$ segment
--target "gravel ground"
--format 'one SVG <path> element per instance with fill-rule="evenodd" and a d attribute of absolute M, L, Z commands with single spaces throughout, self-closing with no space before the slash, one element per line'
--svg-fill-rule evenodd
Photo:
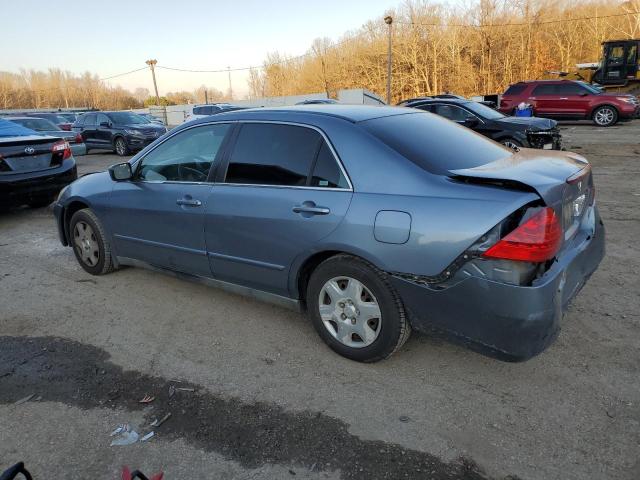
<path fill-rule="evenodd" d="M 270 305 L 145 270 L 129 268 L 104 277 L 90 277 L 77 264 L 71 250 L 59 245 L 50 209 L 20 209 L 0 213 L 0 470 L 23 459 L 37 480 L 47 478 L 117 478 L 122 464 L 150 473 L 163 470 L 166 478 L 270 479 L 275 478 L 415 478 L 454 479 L 507 478 L 534 479 L 640 479 L 640 281 L 640 181 L 640 121 L 606 129 L 580 124 L 563 125 L 566 147 L 587 156 L 594 166 L 598 202 L 607 230 L 607 257 L 566 314 L 560 339 L 542 355 L 522 364 L 502 363 L 426 336 L 415 335 L 395 357 L 372 366 L 353 363 L 330 352 L 302 316 Z M 141 433 L 149 432 L 151 420 L 172 414 L 149 442 L 110 448 L 110 432 L 120 423 L 129 422 Z M 77 159 L 81 173 L 100 170 L 120 159 L 113 155 L 94 153 Z M 156 397 L 150 405 L 137 403 L 145 394 Z M 14 403 L 33 394 L 28 402 Z"/>

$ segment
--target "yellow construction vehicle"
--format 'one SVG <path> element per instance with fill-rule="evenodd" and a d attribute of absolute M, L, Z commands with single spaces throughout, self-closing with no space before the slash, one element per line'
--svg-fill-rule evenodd
<path fill-rule="evenodd" d="M 572 73 L 555 71 L 546 73 L 560 76 L 565 78 L 585 81 L 596 85 L 609 92 L 622 92 L 640 95 L 640 38 L 630 40 L 614 40 L 603 42 L 602 58 L 599 62 L 576 64 L 577 71 Z"/>

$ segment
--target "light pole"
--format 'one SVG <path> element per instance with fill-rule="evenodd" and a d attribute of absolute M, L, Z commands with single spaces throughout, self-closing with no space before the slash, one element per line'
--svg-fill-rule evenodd
<path fill-rule="evenodd" d="M 145 62 L 150 67 L 152 74 L 153 81 L 155 93 L 156 97 L 157 105 L 160 106 L 160 100 L 158 92 L 157 84 L 156 79 L 155 72 L 154 68 L 158 61 L 154 59 L 150 59 Z"/>
<path fill-rule="evenodd" d="M 391 16 L 387 16 L 383 19 L 388 26 L 388 47 L 387 70 L 387 104 L 391 104 L 391 90 L 392 68 L 392 27 L 393 19 Z"/>

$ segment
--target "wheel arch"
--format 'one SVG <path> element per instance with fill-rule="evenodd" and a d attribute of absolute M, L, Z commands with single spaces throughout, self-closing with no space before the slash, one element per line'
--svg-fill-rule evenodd
<path fill-rule="evenodd" d="M 78 199 L 74 199 L 67 204 L 64 209 L 63 216 L 63 225 L 64 229 L 65 239 L 70 246 L 70 223 L 71 219 L 76 212 L 85 208 L 90 208 L 89 204 L 83 200 Z"/>
<path fill-rule="evenodd" d="M 290 290 L 299 299 L 301 310 L 306 311 L 306 291 L 309 280 L 314 270 L 322 263 L 328 259 L 340 255 L 348 255 L 352 257 L 357 258 L 376 267 L 376 262 L 363 252 L 358 252 L 351 249 L 335 247 L 313 252 L 296 262 L 297 266 L 293 268 L 294 275 L 291 275 L 290 286 Z"/>
<path fill-rule="evenodd" d="M 598 105 L 594 106 L 589 115 L 590 120 L 591 119 L 595 118 L 594 117 L 595 112 L 600 108 L 605 107 L 609 107 L 613 109 L 616 113 L 619 118 L 620 113 L 619 109 L 614 104 L 610 103 L 603 103 Z"/>

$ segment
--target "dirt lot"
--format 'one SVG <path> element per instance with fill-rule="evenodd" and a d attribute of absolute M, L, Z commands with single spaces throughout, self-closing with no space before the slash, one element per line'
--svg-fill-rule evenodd
<path fill-rule="evenodd" d="M 350 362 L 330 352 L 302 316 L 273 306 L 140 269 L 129 268 L 104 277 L 90 277 L 77 264 L 71 250 L 60 246 L 50 210 L 20 209 L 0 214 L 0 469 L 24 459 L 36 478 L 115 478 L 124 463 L 150 473 L 164 469 L 167 478 L 263 479 L 280 478 L 403 478 L 640 479 L 640 207 L 640 121 L 607 129 L 575 124 L 563 126 L 566 146 L 592 160 L 598 190 L 597 198 L 608 232 L 608 253 L 602 265 L 570 308 L 558 341 L 544 354 L 524 364 L 502 363 L 428 337 L 415 335 L 395 358 L 371 366 Z M 110 448 L 110 432 L 121 422 L 130 422 L 142 434 L 150 430 L 149 421 L 173 413 L 149 442 Z M 81 173 L 101 169 L 119 159 L 112 155 L 92 154 L 78 159 Z M 137 402 L 146 394 L 157 397 L 147 406 Z M 29 402 L 13 403 L 35 393 Z M 178 389 L 169 397 L 170 384 Z"/>

